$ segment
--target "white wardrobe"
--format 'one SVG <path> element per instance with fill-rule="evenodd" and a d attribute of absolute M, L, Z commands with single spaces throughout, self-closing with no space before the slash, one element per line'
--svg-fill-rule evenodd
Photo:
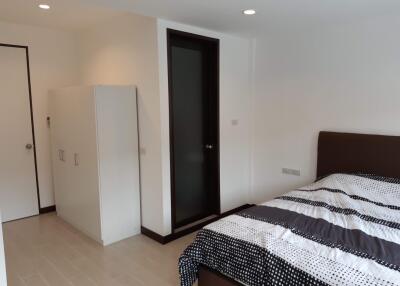
<path fill-rule="evenodd" d="M 137 114 L 136 89 L 131 86 L 88 86 L 84 87 L 71 87 L 50 91 L 50 120 L 54 182 L 56 206 L 58 215 L 63 219 L 98 242 L 107 245 L 140 233 L 140 199 Z"/>

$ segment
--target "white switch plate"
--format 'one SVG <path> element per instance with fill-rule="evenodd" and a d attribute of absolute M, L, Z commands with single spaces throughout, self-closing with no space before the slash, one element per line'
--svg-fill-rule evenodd
<path fill-rule="evenodd" d="M 300 170 L 285 168 L 283 168 L 282 171 L 283 174 L 291 175 L 296 176 L 301 176 L 301 174 Z"/>

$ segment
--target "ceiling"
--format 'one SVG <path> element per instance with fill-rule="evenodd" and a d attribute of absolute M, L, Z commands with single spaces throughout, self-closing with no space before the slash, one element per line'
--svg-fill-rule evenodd
<path fill-rule="evenodd" d="M 33 25 L 70 30 L 76 30 L 89 27 L 98 23 L 117 16 L 122 13 L 119 11 L 115 11 L 106 7 L 86 3 L 80 0 L 0 0 L 0 21 L 16 23 L 22 24 Z M 51 10 L 43 10 L 38 8 L 38 5 L 43 3 L 51 5 Z"/>
<path fill-rule="evenodd" d="M 251 37 L 259 36 L 269 31 L 279 31 L 287 29 L 306 29 L 322 25 L 336 24 L 341 22 L 361 20 L 366 18 L 395 15 L 400 17 L 400 0 L 40 0 L 0 0 L 0 20 L 29 24 L 49 26 L 70 29 L 79 29 L 116 16 L 123 11 L 129 11 L 145 15 L 167 19 L 219 31 Z M 256 16 L 244 16 L 241 11 L 249 8 L 257 9 Z M 38 3 L 45 2 L 52 6 L 51 10 L 44 11 L 37 8 Z"/>

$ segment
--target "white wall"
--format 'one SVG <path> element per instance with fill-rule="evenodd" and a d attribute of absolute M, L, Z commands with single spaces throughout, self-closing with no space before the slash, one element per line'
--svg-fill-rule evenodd
<path fill-rule="evenodd" d="M 153 18 L 129 13 L 80 32 L 76 35 L 61 31 L 10 24 L 0 24 L 0 42 L 30 45 L 33 98 L 37 139 L 39 172 L 42 206 L 54 205 L 50 164 L 49 131 L 46 124 L 46 117 L 48 113 L 47 96 L 47 89 L 79 84 L 134 84 L 138 85 L 141 157 L 142 225 L 162 235 L 171 234 L 171 209 L 169 159 L 168 77 L 166 55 L 166 28 L 172 28 L 221 39 L 221 92 L 220 96 L 221 162 L 221 210 L 226 211 L 244 204 L 248 202 L 250 185 L 250 102 L 251 98 L 250 81 L 250 41 L 240 38 Z M 231 120 L 237 120 L 239 125 L 233 125 Z"/>
<path fill-rule="evenodd" d="M 162 156 L 162 183 L 164 228 L 161 234 L 165 235 L 171 233 L 171 202 L 170 171 L 169 135 L 168 75 L 167 60 L 167 41 L 166 29 L 169 28 L 220 39 L 220 170 L 221 212 L 223 212 L 248 203 L 250 186 L 250 144 L 251 137 L 250 126 L 250 105 L 251 101 L 250 70 L 251 49 L 249 40 L 231 36 L 186 25 L 158 19 L 159 76 L 160 80 L 160 97 Z M 232 125 L 232 120 L 238 120 L 238 125 Z"/>
<path fill-rule="evenodd" d="M 77 51 L 75 37 L 72 33 L 56 30 L 0 22 L 0 43 L 23 45 L 29 46 L 29 52 L 33 106 L 36 141 L 41 207 L 45 207 L 54 205 L 54 194 L 53 190 L 51 170 L 49 130 L 47 126 L 46 119 L 48 112 L 48 97 L 47 93 L 49 89 L 70 85 L 77 84 L 79 80 L 78 71 Z"/>
<path fill-rule="evenodd" d="M 171 209 L 169 159 L 169 132 L 168 83 L 166 33 L 167 27 L 214 37 L 221 38 L 221 184 L 222 212 L 247 203 L 250 185 L 250 138 L 249 117 L 250 109 L 249 74 L 250 42 L 246 40 L 179 24 L 132 14 L 127 15 L 102 24 L 81 33 L 79 37 L 80 47 L 80 57 L 83 82 L 89 84 L 134 84 L 138 85 L 141 157 L 141 167 L 142 225 L 151 230 L 162 235 L 171 234 Z M 239 120 L 238 126 L 232 126 L 231 120 Z"/>
<path fill-rule="evenodd" d="M 317 27 L 313 30 L 296 33 L 266 35 L 257 39 L 255 82 L 253 150 L 253 200 L 258 202 L 266 200 L 293 187 L 309 183 L 315 178 L 317 138 L 319 130 L 330 130 L 400 135 L 400 56 L 400 40 L 398 36 L 399 19 L 383 18 L 360 22 L 337 23 L 333 26 Z M 285 176 L 281 174 L 282 167 L 301 169 L 302 177 Z"/>
<path fill-rule="evenodd" d="M 83 83 L 90 84 L 134 84 L 138 85 L 140 142 L 141 152 L 141 189 L 142 211 L 142 225 L 160 233 L 163 232 L 161 168 L 161 135 L 159 97 L 157 31 L 156 19 L 132 14 L 128 14 L 112 20 L 80 33 L 79 37 L 80 49 L 81 74 Z"/>
<path fill-rule="evenodd" d="M 143 225 L 156 232 L 165 235 L 171 232 L 170 209 L 169 140 L 168 93 L 165 28 L 172 28 L 221 39 L 221 188 L 222 212 L 248 202 L 251 188 L 251 201 L 260 202 L 293 188 L 311 182 L 315 176 L 317 138 L 319 130 L 330 130 L 390 134 L 400 134 L 400 118 L 398 110 L 400 106 L 400 83 L 398 76 L 400 69 L 400 39 L 397 35 L 400 20 L 389 17 L 360 22 L 344 22 L 303 31 L 270 32 L 257 38 L 254 53 L 250 41 L 219 33 L 163 20 L 129 14 L 80 33 L 77 48 L 74 34 L 62 31 L 4 23 L 0 23 L 0 43 L 29 45 L 41 198 L 43 207 L 54 204 L 51 176 L 48 129 L 46 125 L 47 107 L 47 89 L 82 83 L 92 84 L 138 84 L 140 128 Z M 281 174 L 282 167 L 301 169 L 302 177 L 294 177 Z M 231 120 L 239 120 L 239 126 L 232 126 Z M 252 59 L 255 65 L 252 71 Z"/>

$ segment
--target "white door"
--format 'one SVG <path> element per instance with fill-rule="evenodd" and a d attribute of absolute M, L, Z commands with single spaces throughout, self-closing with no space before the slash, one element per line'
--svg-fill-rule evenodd
<path fill-rule="evenodd" d="M 2 215 L 3 221 L 9 221 L 39 214 L 35 168 L 35 163 L 31 116 L 28 78 L 26 48 L 20 47 L 0 46 L 0 160 L 0 210 Z"/>

